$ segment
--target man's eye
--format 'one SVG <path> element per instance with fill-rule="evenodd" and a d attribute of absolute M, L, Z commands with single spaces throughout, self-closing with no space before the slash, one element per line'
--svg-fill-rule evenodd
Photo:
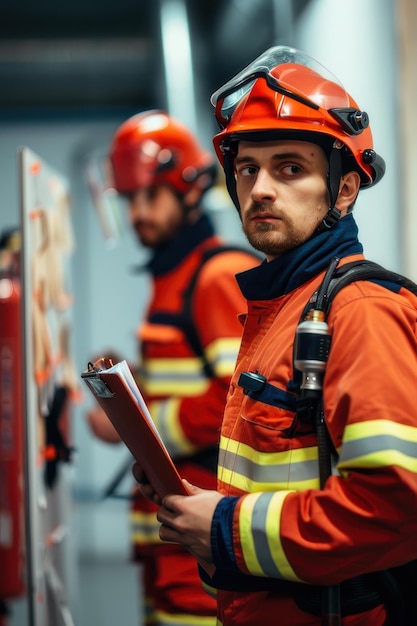
<path fill-rule="evenodd" d="M 237 172 L 238 176 L 243 176 L 247 177 L 248 176 L 252 176 L 256 175 L 258 169 L 254 166 L 248 165 L 247 166 L 241 167 Z"/>
<path fill-rule="evenodd" d="M 281 170 L 283 174 L 284 174 L 288 176 L 293 176 L 301 172 L 303 170 L 297 165 L 292 164 L 286 166 Z"/>

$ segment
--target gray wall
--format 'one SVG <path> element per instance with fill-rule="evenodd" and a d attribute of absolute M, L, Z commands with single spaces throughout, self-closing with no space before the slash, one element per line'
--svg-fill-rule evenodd
<path fill-rule="evenodd" d="M 400 222 L 398 218 L 401 210 L 399 150 L 398 139 L 400 135 L 398 103 L 398 57 L 396 4 L 394 0 L 351 0 L 348 4 L 326 0 L 311 0 L 296 27 L 297 46 L 307 51 L 334 73 L 361 107 L 369 113 L 376 151 L 386 160 L 386 173 L 384 179 L 374 188 L 364 191 L 360 196 L 354 213 L 360 228 L 361 239 L 368 257 L 398 271 L 405 271 L 400 238 Z"/>

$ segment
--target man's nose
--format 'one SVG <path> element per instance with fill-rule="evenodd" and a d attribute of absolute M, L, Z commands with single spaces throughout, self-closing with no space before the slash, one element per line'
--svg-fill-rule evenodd
<path fill-rule="evenodd" d="M 149 208 L 149 204 L 141 194 L 137 194 L 129 200 L 128 208 L 130 220 L 133 222 L 146 216 L 148 212 Z"/>
<path fill-rule="evenodd" d="M 257 175 L 256 180 L 252 188 L 251 194 L 253 201 L 257 202 L 261 202 L 266 200 L 271 201 L 275 199 L 276 195 L 276 188 L 274 184 L 274 181 L 270 174 L 265 170 L 260 169 Z"/>

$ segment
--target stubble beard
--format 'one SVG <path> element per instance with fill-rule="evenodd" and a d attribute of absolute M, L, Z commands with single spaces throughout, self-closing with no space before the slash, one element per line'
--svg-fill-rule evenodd
<path fill-rule="evenodd" d="M 252 247 L 268 256 L 275 257 L 279 256 L 285 252 L 298 246 L 303 242 L 303 238 L 295 230 L 292 224 L 286 220 L 281 219 L 280 222 L 284 228 L 279 227 L 275 224 L 265 222 L 254 224 L 251 221 L 251 228 L 247 228 L 244 223 L 242 226 L 243 231 L 248 241 Z"/>
<path fill-rule="evenodd" d="M 145 230 L 141 230 L 139 226 L 135 226 L 134 230 L 138 243 L 146 248 L 155 249 L 162 247 L 172 238 L 172 234 L 167 232 L 162 232 L 155 227 L 149 227 Z"/>
<path fill-rule="evenodd" d="M 133 223 L 133 229 L 138 242 L 141 245 L 152 250 L 157 250 L 164 247 L 167 244 L 175 237 L 182 225 L 172 224 L 167 224 L 162 228 L 155 224 L 147 223 L 145 229 L 145 223 L 138 222 Z"/>

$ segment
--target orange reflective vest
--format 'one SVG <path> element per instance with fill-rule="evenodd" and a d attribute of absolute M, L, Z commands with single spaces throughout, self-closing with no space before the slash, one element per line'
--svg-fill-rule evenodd
<path fill-rule="evenodd" d="M 153 293 L 148 308 L 145 321 L 138 329 L 141 352 L 138 381 L 155 423 L 182 476 L 194 484 L 207 488 L 215 488 L 219 433 L 229 382 L 235 366 L 242 330 L 238 316 L 246 310 L 246 303 L 236 282 L 235 274 L 260 262 L 250 251 L 238 250 L 224 251 L 206 261 L 201 269 L 193 294 L 192 305 L 193 321 L 204 352 L 204 359 L 194 352 L 176 318 L 184 309 L 184 294 L 206 251 L 224 245 L 224 241 L 216 235 L 209 234 L 193 247 L 188 241 L 189 252 L 172 260 L 171 270 L 153 273 Z M 156 519 L 155 508 L 149 501 L 139 497 L 134 503 L 131 516 L 131 525 L 137 558 L 155 548 L 155 543 L 159 543 L 159 523 Z M 211 374 L 207 374 L 204 364 L 207 360 L 211 367 Z"/>

